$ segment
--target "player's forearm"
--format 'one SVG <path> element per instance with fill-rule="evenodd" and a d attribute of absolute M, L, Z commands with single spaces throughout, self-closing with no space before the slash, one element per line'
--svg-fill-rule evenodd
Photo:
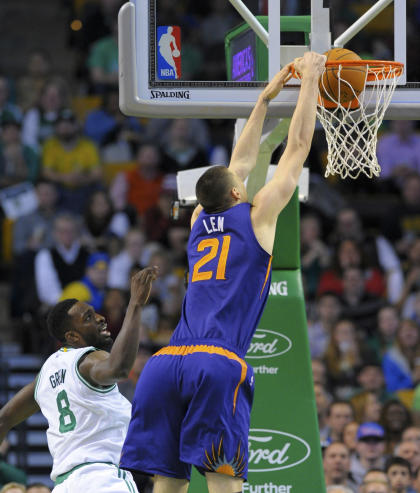
<path fill-rule="evenodd" d="M 296 107 L 289 127 L 287 147 L 289 151 L 298 151 L 304 155 L 301 165 L 298 170 L 293 170 L 294 178 L 298 179 L 304 162 L 309 152 L 314 132 L 316 117 L 316 112 L 318 93 L 318 77 L 311 74 L 302 79 L 301 89 L 299 95 Z"/>
<path fill-rule="evenodd" d="M 110 377 L 116 381 L 127 378 L 134 364 L 135 359 L 137 355 L 140 341 L 140 331 L 141 313 L 142 305 L 129 302 L 122 327 L 113 345 L 108 362 L 110 369 Z"/>
<path fill-rule="evenodd" d="M 16 394 L 0 411 L 0 443 L 3 441 L 10 429 L 22 422 L 35 413 L 39 411 L 39 407 L 34 398 L 35 382 L 27 385 Z"/>
<path fill-rule="evenodd" d="M 261 95 L 258 100 L 243 130 L 233 151 L 229 167 L 244 180 L 256 165 L 260 144 L 261 137 L 263 126 L 267 111 L 269 101 Z"/>

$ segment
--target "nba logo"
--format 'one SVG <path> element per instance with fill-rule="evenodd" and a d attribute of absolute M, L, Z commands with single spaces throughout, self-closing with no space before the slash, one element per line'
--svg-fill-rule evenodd
<path fill-rule="evenodd" d="M 181 75 L 181 32 L 179 26 L 157 26 L 157 77 L 160 79 L 180 79 Z"/>

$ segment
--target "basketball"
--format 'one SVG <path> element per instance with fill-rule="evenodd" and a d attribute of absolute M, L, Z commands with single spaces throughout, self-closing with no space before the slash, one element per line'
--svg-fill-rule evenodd
<path fill-rule="evenodd" d="M 177 49 L 176 49 L 172 51 L 172 55 L 175 59 L 176 58 L 180 56 L 180 51 Z"/>
<path fill-rule="evenodd" d="M 320 80 L 319 87 L 321 97 L 326 101 L 335 102 L 339 102 L 343 104 L 349 103 L 355 99 L 363 90 L 365 86 L 366 74 L 367 69 L 366 66 L 342 66 L 340 74 L 340 82 L 339 79 L 339 67 L 327 67 Z M 361 60 L 361 58 L 354 52 L 350 50 L 342 48 L 334 48 L 324 53 L 327 57 L 327 61 L 338 61 Z"/>

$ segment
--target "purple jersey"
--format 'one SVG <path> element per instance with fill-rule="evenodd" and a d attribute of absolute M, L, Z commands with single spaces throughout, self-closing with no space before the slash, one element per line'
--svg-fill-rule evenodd
<path fill-rule="evenodd" d="M 261 247 L 256 238 L 251 223 L 249 203 L 241 203 L 221 213 L 209 214 L 202 211 L 193 225 L 188 243 L 189 281 L 187 292 L 183 302 L 181 318 L 171 340 L 171 345 L 196 344 L 210 344 L 231 349 L 241 356 L 245 355 L 262 314 L 269 291 L 271 272 L 271 256 Z"/>

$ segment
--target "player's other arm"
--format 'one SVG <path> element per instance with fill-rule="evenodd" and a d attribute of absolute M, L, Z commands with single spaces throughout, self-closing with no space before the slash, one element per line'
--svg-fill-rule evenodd
<path fill-rule="evenodd" d="M 256 165 L 259 149 L 264 120 L 266 116 L 268 103 L 278 95 L 280 91 L 292 75 L 292 64 L 288 64 L 276 74 L 260 95 L 254 108 L 243 130 L 233 151 L 229 166 L 229 169 L 234 172 L 244 181 Z"/>
<path fill-rule="evenodd" d="M 273 178 L 257 193 L 254 199 L 252 215 L 254 225 L 271 224 L 275 223 L 280 212 L 287 204 L 295 190 L 304 163 L 310 150 L 315 124 L 318 93 L 318 82 L 325 65 L 326 56 L 311 52 L 307 52 L 303 57 L 295 61 L 295 70 L 301 74 L 302 83 L 296 107 L 289 128 L 287 145 L 275 171 Z"/>
<path fill-rule="evenodd" d="M 0 411 L 0 443 L 4 440 L 10 429 L 22 422 L 40 410 L 39 406 L 35 400 L 34 395 L 36 380 L 22 388 Z"/>
<path fill-rule="evenodd" d="M 137 273 L 132 277 L 131 284 L 131 295 L 122 327 L 113 345 L 111 352 L 99 351 L 89 353 L 84 360 L 80 363 L 79 370 L 87 380 L 95 385 L 100 385 L 104 386 L 111 385 L 128 377 L 137 355 L 140 339 L 140 319 L 142 306 L 146 303 L 150 293 L 153 281 L 157 276 L 157 267 L 149 267 Z"/>

